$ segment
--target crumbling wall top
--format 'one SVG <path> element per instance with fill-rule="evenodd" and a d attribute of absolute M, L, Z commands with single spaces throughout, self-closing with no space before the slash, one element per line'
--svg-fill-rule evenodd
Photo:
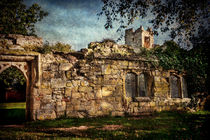
<path fill-rule="evenodd" d="M 38 47 L 43 45 L 43 39 L 39 37 L 33 36 L 27 36 L 16 34 L 0 34 L 0 49 L 3 48 L 13 50 L 24 50 L 24 48 L 28 48 L 36 46 Z"/>

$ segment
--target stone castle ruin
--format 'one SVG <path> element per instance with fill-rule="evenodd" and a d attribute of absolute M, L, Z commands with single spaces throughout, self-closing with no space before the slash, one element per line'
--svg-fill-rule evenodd
<path fill-rule="evenodd" d="M 91 117 L 111 115 L 112 116 L 137 115 L 157 111 L 179 109 L 186 107 L 190 101 L 187 94 L 187 86 L 184 75 L 179 75 L 174 70 L 166 71 L 154 67 L 151 62 L 140 56 L 135 53 L 139 45 L 143 46 L 147 48 L 151 48 L 153 43 L 153 37 L 150 30 L 144 31 L 142 27 L 136 31 L 127 30 L 125 40 L 128 45 L 119 45 L 112 42 L 94 42 L 90 43 L 87 49 L 83 49 L 78 52 L 72 52 L 67 54 L 61 53 L 56 53 L 42 54 L 29 50 L 33 46 L 42 46 L 42 39 L 28 36 L 16 35 L 0 35 L 0 73 L 10 67 L 15 67 L 23 73 L 26 79 L 26 116 L 28 120 L 38 120 L 53 119 L 61 117 Z"/>
<path fill-rule="evenodd" d="M 154 47 L 154 40 L 153 33 L 151 28 L 148 28 L 146 31 L 141 25 L 140 28 L 139 28 L 135 31 L 132 29 L 127 29 L 125 32 L 125 44 L 132 46 L 133 46 L 134 50 L 136 53 L 140 52 L 140 47 L 143 47 L 147 49 L 150 49 Z"/>

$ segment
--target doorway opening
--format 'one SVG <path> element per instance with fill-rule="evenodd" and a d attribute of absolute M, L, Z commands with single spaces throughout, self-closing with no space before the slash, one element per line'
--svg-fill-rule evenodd
<path fill-rule="evenodd" d="M 0 113 L 1 111 L 0 120 L 0 124 L 17 124 L 25 122 L 26 118 L 25 119 L 26 115 L 26 91 L 27 81 L 25 75 L 17 68 L 13 66 L 12 66 L 8 68 L 1 73 L 0 74 Z"/>

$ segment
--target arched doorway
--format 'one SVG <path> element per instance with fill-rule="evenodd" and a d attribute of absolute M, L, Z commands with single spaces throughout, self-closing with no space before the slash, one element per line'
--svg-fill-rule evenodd
<path fill-rule="evenodd" d="M 0 73 L 0 105 L 1 117 L 0 122 L 1 124 L 8 123 L 6 124 L 10 123 L 14 124 L 15 123 L 20 123 L 25 121 L 26 107 L 26 101 L 27 79 L 23 72 L 16 67 L 12 66 Z"/>
<path fill-rule="evenodd" d="M 6 52 L 5 54 L 0 52 L 0 74 L 10 67 L 14 67 L 18 69 L 24 76 L 26 80 L 26 91 L 25 95 L 26 101 L 25 117 L 26 121 L 35 120 L 36 120 L 36 112 L 39 107 L 39 103 L 38 94 L 40 86 L 41 80 L 41 55 L 32 53 L 22 54 L 20 52 L 13 54 L 8 53 Z"/>

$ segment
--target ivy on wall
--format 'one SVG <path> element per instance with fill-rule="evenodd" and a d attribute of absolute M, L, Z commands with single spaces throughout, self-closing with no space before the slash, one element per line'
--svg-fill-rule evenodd
<path fill-rule="evenodd" d="M 140 55 L 143 55 L 149 59 L 152 57 L 154 57 L 159 60 L 157 66 L 162 68 L 165 70 L 175 70 L 180 73 L 186 73 L 186 77 L 188 85 L 188 90 L 190 93 L 199 92 L 207 92 L 207 78 L 208 60 L 207 51 L 206 53 L 205 47 L 201 46 L 196 47 L 190 50 L 185 50 L 181 48 L 175 42 L 171 41 L 167 41 L 161 46 L 155 48 L 151 50 L 142 49 Z"/>

